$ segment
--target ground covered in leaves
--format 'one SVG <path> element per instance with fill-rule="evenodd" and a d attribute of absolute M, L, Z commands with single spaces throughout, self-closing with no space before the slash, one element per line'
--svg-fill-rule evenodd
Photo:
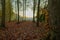
<path fill-rule="evenodd" d="M 25 22 L 21 22 L 18 24 L 15 22 L 6 22 L 6 28 L 0 29 L 0 40 L 41 40 L 47 36 L 49 31 L 49 25 L 44 23 L 40 23 L 39 27 L 36 26 L 36 23 L 30 22 L 32 21 L 28 22 L 29 21 Z"/>

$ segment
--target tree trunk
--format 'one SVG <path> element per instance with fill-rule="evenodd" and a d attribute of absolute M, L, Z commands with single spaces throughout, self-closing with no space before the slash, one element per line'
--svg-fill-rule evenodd
<path fill-rule="evenodd" d="M 24 16 L 23 21 L 26 21 L 26 0 L 23 0 L 23 18 Z"/>
<path fill-rule="evenodd" d="M 11 5 L 11 1 L 9 1 L 9 22 L 11 22 L 11 12 L 12 6 Z"/>
<path fill-rule="evenodd" d="M 5 27 L 5 0 L 1 0 L 2 4 L 2 19 L 1 23 L 2 27 Z"/>
<path fill-rule="evenodd" d="M 17 0 L 17 4 L 18 14 L 18 24 L 19 22 L 19 0 Z"/>
<path fill-rule="evenodd" d="M 59 3 L 60 5 L 60 0 L 49 0 L 48 3 L 49 16 L 50 23 L 49 21 L 49 23 L 52 29 L 51 29 L 54 33 L 55 34 L 57 35 L 54 35 L 56 40 L 60 40 L 60 7 Z M 53 36 L 52 40 L 55 38 Z"/>
<path fill-rule="evenodd" d="M 23 1 L 23 22 L 24 20 L 24 0 Z"/>
<path fill-rule="evenodd" d="M 37 13 L 37 26 L 39 26 L 39 17 L 40 5 L 40 0 L 38 0 L 38 4 Z"/>
<path fill-rule="evenodd" d="M 36 0 L 33 0 L 33 22 L 35 22 L 35 12 L 36 4 Z"/>
<path fill-rule="evenodd" d="M 26 20 L 26 0 L 25 1 L 25 22 Z"/>

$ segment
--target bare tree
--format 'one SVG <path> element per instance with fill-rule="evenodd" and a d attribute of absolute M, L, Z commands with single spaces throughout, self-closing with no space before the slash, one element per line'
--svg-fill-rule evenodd
<path fill-rule="evenodd" d="M 17 0 L 17 4 L 18 14 L 18 24 L 19 22 L 19 0 Z"/>
<path fill-rule="evenodd" d="M 25 1 L 25 21 L 26 19 L 26 0 Z"/>
<path fill-rule="evenodd" d="M 10 12 L 9 17 L 9 23 L 11 20 L 11 12 L 12 8 L 10 0 L 9 1 L 9 14 Z"/>
<path fill-rule="evenodd" d="M 35 22 L 35 12 L 36 4 L 36 0 L 33 0 L 33 22 Z"/>
<path fill-rule="evenodd" d="M 2 19 L 1 23 L 2 27 L 5 27 L 5 0 L 1 0 L 2 6 Z"/>
<path fill-rule="evenodd" d="M 37 26 L 39 26 L 39 16 L 40 4 L 40 0 L 38 0 L 38 4 L 37 13 Z"/>
<path fill-rule="evenodd" d="M 26 0 L 23 0 L 23 16 L 25 18 L 23 18 L 25 22 L 26 18 Z"/>
<path fill-rule="evenodd" d="M 23 1 L 23 21 L 24 19 L 24 0 Z"/>

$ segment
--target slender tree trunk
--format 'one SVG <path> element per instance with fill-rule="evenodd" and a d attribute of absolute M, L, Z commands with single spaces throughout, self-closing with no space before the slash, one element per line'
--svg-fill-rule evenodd
<path fill-rule="evenodd" d="M 19 22 L 19 0 L 17 0 L 17 4 L 18 12 L 18 24 Z"/>
<path fill-rule="evenodd" d="M 33 22 L 35 22 L 35 12 L 36 4 L 36 0 L 33 0 Z"/>
<path fill-rule="evenodd" d="M 24 19 L 23 17 L 24 21 L 26 21 L 26 0 L 23 0 L 23 15 Z"/>
<path fill-rule="evenodd" d="M 26 20 L 26 0 L 25 1 L 25 22 Z"/>
<path fill-rule="evenodd" d="M 12 5 L 11 7 L 11 2 L 9 2 L 9 6 L 10 4 L 9 9 L 9 22 L 11 22 L 11 11 Z"/>
<path fill-rule="evenodd" d="M 23 1 L 23 22 L 24 20 L 24 0 Z"/>
<path fill-rule="evenodd" d="M 17 7 L 17 2 L 15 0 L 15 12 L 17 13 L 17 9 L 16 11 Z M 17 19 L 17 14 L 16 15 L 16 21 Z"/>
<path fill-rule="evenodd" d="M 5 0 L 1 0 L 2 4 L 2 19 L 1 23 L 2 27 L 5 27 Z"/>
<path fill-rule="evenodd" d="M 38 0 L 38 4 L 37 13 L 37 26 L 39 26 L 39 16 L 40 4 L 40 0 Z"/>

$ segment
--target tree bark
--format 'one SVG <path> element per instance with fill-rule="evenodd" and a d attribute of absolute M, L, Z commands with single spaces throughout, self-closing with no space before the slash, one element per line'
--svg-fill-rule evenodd
<path fill-rule="evenodd" d="M 2 17 L 1 26 L 4 27 L 5 27 L 5 0 L 1 0 L 2 4 Z"/>
<path fill-rule="evenodd" d="M 24 16 L 23 21 L 26 21 L 26 0 L 23 0 L 23 18 Z"/>
<path fill-rule="evenodd" d="M 17 0 L 17 4 L 18 14 L 18 22 L 16 23 L 19 23 L 19 0 Z"/>
<path fill-rule="evenodd" d="M 26 20 L 26 0 L 25 1 L 25 22 Z"/>
<path fill-rule="evenodd" d="M 39 17 L 40 5 L 40 0 L 38 0 L 38 4 L 37 13 L 37 26 L 39 26 Z"/>
<path fill-rule="evenodd" d="M 35 22 L 35 12 L 36 4 L 36 0 L 33 0 L 33 22 Z"/>
<path fill-rule="evenodd" d="M 50 23 L 49 21 L 49 23 L 52 29 L 51 29 L 56 35 L 55 34 L 56 38 L 54 39 L 59 40 L 60 40 L 60 36 L 59 38 L 60 34 L 60 7 L 59 3 L 60 5 L 60 0 L 49 0 L 48 3 L 49 16 Z"/>
<path fill-rule="evenodd" d="M 11 5 L 11 1 L 9 1 L 9 6 L 10 4 L 9 9 L 9 22 L 11 22 L 11 12 L 12 6 Z"/>
<path fill-rule="evenodd" d="M 24 0 L 23 1 L 23 22 L 24 20 Z"/>

